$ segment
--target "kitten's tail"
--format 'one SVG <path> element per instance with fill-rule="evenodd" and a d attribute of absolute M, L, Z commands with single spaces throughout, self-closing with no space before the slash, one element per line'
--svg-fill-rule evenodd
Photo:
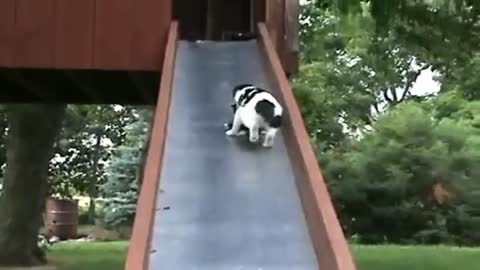
<path fill-rule="evenodd" d="M 256 104 L 255 108 L 256 112 L 264 118 L 271 127 L 276 128 L 280 127 L 280 126 L 282 122 L 282 116 L 280 115 L 275 115 L 275 105 L 271 102 L 267 100 L 261 100 Z"/>

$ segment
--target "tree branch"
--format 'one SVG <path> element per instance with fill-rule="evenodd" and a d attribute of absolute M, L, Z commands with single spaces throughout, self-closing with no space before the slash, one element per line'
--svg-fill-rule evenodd
<path fill-rule="evenodd" d="M 390 88 L 390 90 L 392 94 L 393 99 L 392 99 L 395 104 L 398 103 L 399 103 L 398 96 L 395 88 Z"/>
<path fill-rule="evenodd" d="M 430 65 L 424 65 L 418 70 L 417 70 L 409 79 L 407 75 L 407 80 L 400 100 L 398 101 L 400 102 L 404 101 L 409 93 L 410 93 L 410 89 L 413 85 L 413 83 L 417 80 L 419 76 L 422 72 L 430 67 Z"/>
<path fill-rule="evenodd" d="M 373 109 L 374 108 L 376 113 L 379 114 L 380 114 L 379 108 L 378 107 L 378 103 L 374 103 L 373 105 Z"/>
<path fill-rule="evenodd" d="M 389 88 L 386 89 L 382 91 L 384 99 L 389 103 L 392 103 L 393 101 L 388 95 Z"/>

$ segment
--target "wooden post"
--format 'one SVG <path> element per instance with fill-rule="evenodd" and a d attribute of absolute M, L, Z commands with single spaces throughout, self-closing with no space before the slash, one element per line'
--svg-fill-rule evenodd
<path fill-rule="evenodd" d="M 285 33 L 285 58 L 286 68 L 287 74 L 293 74 L 298 72 L 298 68 L 299 46 L 299 5 L 298 0 L 285 0 L 284 19 L 285 27 L 284 25 Z"/>
<path fill-rule="evenodd" d="M 221 13 L 223 5 L 223 0 L 207 0 L 207 14 L 206 33 L 207 39 L 211 40 L 215 40 L 220 39 L 221 31 L 220 27 L 221 23 Z"/>

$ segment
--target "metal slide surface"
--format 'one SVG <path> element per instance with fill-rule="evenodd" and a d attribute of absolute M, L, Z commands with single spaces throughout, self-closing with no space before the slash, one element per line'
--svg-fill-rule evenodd
<path fill-rule="evenodd" d="M 263 58 L 256 41 L 195 43 L 180 41 L 176 60 L 172 100 L 158 202 L 151 246 L 149 269 L 208 270 L 241 270 L 305 270 L 318 269 L 316 258 L 308 232 L 291 165 L 284 140 L 280 133 L 272 150 L 253 146 L 247 142 L 247 137 L 229 138 L 224 135 L 223 124 L 232 118 L 231 103 L 231 88 L 237 83 L 254 83 L 266 88 L 270 87 L 264 71 Z"/>

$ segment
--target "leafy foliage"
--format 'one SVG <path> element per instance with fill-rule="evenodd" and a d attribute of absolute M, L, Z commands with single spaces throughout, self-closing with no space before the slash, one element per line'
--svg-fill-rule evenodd
<path fill-rule="evenodd" d="M 445 91 L 452 90 L 457 91 L 467 99 L 472 100 L 480 100 L 480 76 L 477 75 L 480 74 L 480 48 L 478 48 L 474 55 L 469 59 L 465 61 L 463 65 L 451 70 L 448 77 L 446 77 L 443 87 Z"/>
<path fill-rule="evenodd" d="M 91 181 L 97 182 L 96 186 L 106 182 L 105 170 L 105 166 L 110 157 L 112 147 L 121 145 L 126 135 L 125 126 L 133 120 L 132 108 L 128 107 L 118 107 L 111 105 L 76 105 L 74 106 L 69 106 L 61 135 L 55 147 L 55 155 L 50 164 L 50 194 L 69 198 L 76 194 L 86 195 L 91 193 L 90 186 Z M 98 139 L 101 144 L 97 145 Z M 99 162 L 95 162 L 98 158 Z"/>
<path fill-rule="evenodd" d="M 364 122 L 369 123 L 373 117 L 371 107 L 377 115 L 385 109 L 385 104 L 392 106 L 412 98 L 411 90 L 415 81 L 423 71 L 429 69 L 432 65 L 418 61 L 415 54 L 399 44 L 393 34 L 379 36 L 374 30 L 375 22 L 366 5 L 362 5 L 363 12 L 358 14 L 349 14 L 338 18 L 338 13 L 330 9 L 320 9 L 314 4 L 304 6 L 301 21 L 302 60 L 303 64 L 308 66 L 309 74 L 315 73 L 318 77 L 316 80 L 309 75 L 308 82 L 305 81 L 305 74 L 301 72 L 295 83 L 299 89 L 304 83 L 309 87 L 319 81 L 335 88 L 337 93 L 350 95 L 363 96 L 356 104 L 360 106 L 352 108 L 356 113 L 361 113 Z"/>
<path fill-rule="evenodd" d="M 320 152 L 342 144 L 350 135 L 361 133 L 366 127 L 374 122 L 377 116 L 390 106 L 394 106 L 413 97 L 410 92 L 413 84 L 422 71 L 429 68 L 428 64 L 416 63 L 415 56 L 403 47 L 399 46 L 392 36 L 377 36 L 374 30 L 375 23 L 366 5 L 361 6 L 363 13 L 349 14 L 338 18 L 338 13 L 330 8 L 320 9 L 315 3 L 303 7 L 301 18 L 302 63 L 299 75 L 293 79 L 296 96 L 301 102 L 305 118 L 313 138 L 317 143 Z"/>
<path fill-rule="evenodd" d="M 368 93 L 363 91 L 357 91 L 352 85 L 353 81 L 357 78 L 353 72 L 351 77 L 346 80 L 339 80 L 338 77 L 342 76 L 348 67 L 339 63 L 335 64 L 318 62 L 301 66 L 301 77 L 294 79 L 296 97 L 299 99 L 302 105 L 302 112 L 307 123 L 312 139 L 319 143 L 317 145 L 320 152 L 340 145 L 347 137 L 344 131 L 345 125 L 354 130 L 370 122 L 370 107 L 375 102 L 375 98 Z"/>
<path fill-rule="evenodd" d="M 469 0 L 422 0 L 418 1 L 402 0 L 385 1 L 379 0 L 360 1 L 342 0 L 316 0 L 307 5 L 303 18 L 308 17 L 318 25 L 317 13 L 326 10 L 336 15 L 336 20 L 348 21 L 348 18 L 369 15 L 373 19 L 371 24 L 363 26 L 364 30 L 355 29 L 355 33 L 362 34 L 366 31 L 371 32 L 376 40 L 389 39 L 395 44 L 397 48 L 402 48 L 414 55 L 417 63 L 428 63 L 435 70 L 441 73 L 444 81 L 459 81 L 461 75 L 472 63 L 471 59 L 478 55 L 480 40 L 480 2 Z M 443 91 L 451 91 L 452 87 L 445 87 Z M 470 77 L 467 72 L 463 78 Z M 312 28 L 308 24 L 303 28 Z M 474 62 L 478 63 L 478 59 Z"/>

